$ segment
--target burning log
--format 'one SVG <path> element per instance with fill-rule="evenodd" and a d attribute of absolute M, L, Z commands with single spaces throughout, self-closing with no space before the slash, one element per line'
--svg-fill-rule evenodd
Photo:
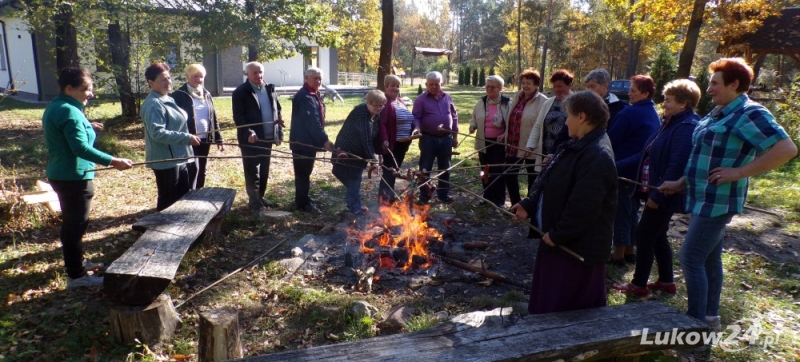
<path fill-rule="evenodd" d="M 450 265 L 457 267 L 457 268 L 473 272 L 477 274 L 493 280 L 522 288 L 527 288 L 526 284 L 519 281 L 509 279 L 509 278 L 501 274 L 494 272 L 486 270 L 483 268 L 478 267 L 453 259 L 447 257 L 441 256 L 441 260 Z"/>

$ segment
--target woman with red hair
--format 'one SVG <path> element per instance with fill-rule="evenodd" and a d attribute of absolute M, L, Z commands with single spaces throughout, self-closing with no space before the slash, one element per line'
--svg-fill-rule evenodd
<path fill-rule="evenodd" d="M 767 108 L 753 101 L 745 94 L 753 78 L 753 70 L 740 58 L 722 58 L 710 64 L 709 69 L 712 74 L 707 91 L 716 107 L 699 122 L 693 134 L 692 150 L 683 177 L 675 181 L 665 182 L 657 189 L 661 192 L 671 194 L 685 191 L 687 198 L 687 211 L 692 213 L 692 218 L 678 257 L 685 278 L 688 298 L 688 315 L 707 322 L 711 328 L 720 328 L 719 311 L 720 298 L 723 282 L 722 255 L 722 242 L 726 226 L 735 214 L 741 213 L 746 199 L 749 177 L 776 169 L 797 155 L 797 147 Z"/>

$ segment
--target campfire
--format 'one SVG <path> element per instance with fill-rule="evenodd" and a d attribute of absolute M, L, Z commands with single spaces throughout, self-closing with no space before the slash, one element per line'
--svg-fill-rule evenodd
<path fill-rule="evenodd" d="M 390 205 L 382 205 L 379 209 L 379 215 L 376 220 L 370 222 L 364 231 L 349 230 L 349 239 L 360 244 L 360 250 L 364 255 L 368 265 L 374 266 L 378 269 L 398 269 L 404 272 L 411 272 L 415 270 L 424 270 L 433 265 L 432 250 L 441 248 L 443 238 L 440 232 L 428 224 L 428 215 L 429 205 L 417 205 L 407 202 L 397 202 Z"/>

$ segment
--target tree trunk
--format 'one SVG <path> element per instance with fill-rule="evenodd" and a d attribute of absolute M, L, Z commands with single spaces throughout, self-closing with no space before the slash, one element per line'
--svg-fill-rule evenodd
<path fill-rule="evenodd" d="M 632 12 L 629 17 L 628 31 L 629 33 L 628 49 L 626 69 L 625 76 L 627 80 L 634 75 L 636 71 L 636 63 L 638 63 L 638 50 L 636 46 L 636 41 L 633 36 L 633 31 L 634 15 Z M 635 3 L 635 0 L 630 0 L 629 5 L 630 3 L 631 9 Z"/>
<path fill-rule="evenodd" d="M 394 19 L 393 0 L 382 0 L 382 26 L 379 61 L 377 76 L 378 89 L 385 91 L 384 83 L 383 80 L 386 75 L 392 73 L 392 51 L 394 28 Z"/>
<path fill-rule="evenodd" d="M 198 360 L 202 362 L 223 361 L 244 357 L 239 334 L 238 311 L 232 308 L 220 308 L 200 313 L 199 314 L 199 331 L 198 354 Z"/>
<path fill-rule="evenodd" d="M 517 80 L 522 71 L 521 64 L 521 26 L 522 0 L 518 0 L 518 9 L 517 32 L 517 71 L 516 78 Z M 517 82 L 517 89 L 520 90 L 521 88 L 519 85 L 520 82 Z"/>
<path fill-rule="evenodd" d="M 541 69 L 540 74 L 543 80 L 540 83 L 539 87 L 539 91 L 544 91 L 544 83 L 547 60 L 547 55 L 550 36 L 552 19 L 552 0 L 548 0 L 548 6 L 547 11 L 548 13 L 546 23 L 546 31 L 544 43 L 543 45 Z"/>
<path fill-rule="evenodd" d="M 701 28 L 703 24 L 703 20 L 705 9 L 706 0 L 695 0 L 692 14 L 681 54 L 679 60 L 676 78 L 688 78 L 691 72 L 692 64 Z"/>
<path fill-rule="evenodd" d="M 163 293 L 152 303 L 145 306 L 132 306 L 117 304 L 110 306 L 110 315 L 111 333 L 117 343 L 134 343 L 137 339 L 142 343 L 152 345 L 171 340 L 175 330 L 179 329 L 182 322 L 174 307 L 169 294 Z"/>
<path fill-rule="evenodd" d="M 254 42 L 260 40 L 260 30 L 258 26 L 257 22 L 255 18 L 255 4 L 253 0 L 246 0 L 245 3 L 246 13 L 250 16 L 251 26 L 251 33 L 250 37 L 251 43 L 247 45 L 248 53 L 248 62 L 258 61 L 258 51 L 256 46 Z"/>
<path fill-rule="evenodd" d="M 70 4 L 63 7 L 54 17 L 54 22 L 56 26 L 56 63 L 58 70 L 68 67 L 79 67 L 77 37 L 77 33 L 74 23 L 73 12 Z"/>
<path fill-rule="evenodd" d="M 136 98 L 132 90 L 132 86 L 130 78 L 130 39 L 128 34 L 123 32 L 118 20 L 109 23 L 107 31 L 113 71 L 116 82 L 119 92 L 120 102 L 122 110 L 122 116 L 130 120 L 134 119 L 138 114 L 138 108 L 136 105 Z"/>

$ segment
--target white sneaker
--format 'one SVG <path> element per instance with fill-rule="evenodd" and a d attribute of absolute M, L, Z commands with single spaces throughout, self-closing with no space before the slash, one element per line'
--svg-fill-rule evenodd
<path fill-rule="evenodd" d="M 88 287 L 92 288 L 97 287 L 103 287 L 103 277 L 90 275 L 87 274 L 82 277 L 74 279 L 70 277 L 67 278 L 67 289 L 74 289 L 84 287 Z"/>
<path fill-rule="evenodd" d="M 86 259 L 84 259 L 82 264 L 86 271 L 95 271 L 103 269 L 105 267 L 104 263 L 100 262 L 95 263 Z"/>

